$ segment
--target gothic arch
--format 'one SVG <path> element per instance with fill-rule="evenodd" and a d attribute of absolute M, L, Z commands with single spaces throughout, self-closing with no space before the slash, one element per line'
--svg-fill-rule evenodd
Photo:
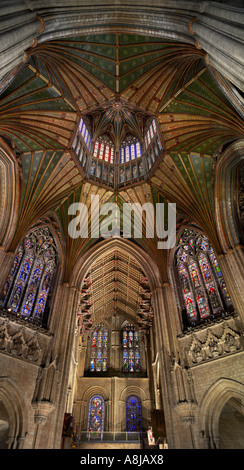
<path fill-rule="evenodd" d="M 241 78 L 241 60 L 238 60 L 241 55 L 241 46 L 238 42 L 238 33 L 241 29 L 242 10 L 238 9 L 229 13 L 229 5 L 222 5 L 217 8 L 209 2 L 190 2 L 182 1 L 180 5 L 174 4 L 174 7 L 170 8 L 168 2 L 156 2 L 153 6 L 149 6 L 145 0 L 140 2 L 140 9 L 136 10 L 135 5 L 126 4 L 122 1 L 114 5 L 100 5 L 99 12 L 94 5 L 89 10 L 89 15 L 83 5 L 77 1 L 75 10 L 69 7 L 65 1 L 61 1 L 58 6 L 53 2 L 44 1 L 46 13 L 48 17 L 48 24 L 46 24 L 46 17 L 42 18 L 42 10 L 36 1 L 28 0 L 22 8 L 29 17 L 29 24 L 20 24 L 18 34 L 10 40 L 13 51 L 13 57 L 11 61 L 3 60 L 0 76 L 3 90 L 6 84 L 27 59 L 28 55 L 24 51 L 42 45 L 57 38 L 69 36 L 80 33 L 85 34 L 110 33 L 115 30 L 138 34 L 152 34 L 166 40 L 174 40 L 193 45 L 198 49 L 206 49 L 206 63 L 212 68 L 214 73 L 219 72 L 238 87 L 243 90 L 243 84 Z M 237 32 L 231 35 L 231 44 L 227 43 L 226 36 L 222 34 L 226 20 L 231 27 L 234 23 Z M 208 25 L 208 15 L 213 16 L 215 31 Z M 8 15 L 13 15 L 15 22 L 18 15 L 18 9 L 14 14 L 11 9 Z M 4 40 L 4 50 L 6 55 L 8 41 Z M 221 87 L 227 88 L 225 80 Z M 237 62 L 238 66 L 233 66 L 233 62 Z M 49 8 L 53 12 L 50 16 Z"/>
<path fill-rule="evenodd" d="M 62 256 L 62 248 L 59 239 L 50 219 L 46 219 L 37 221 L 37 224 L 29 228 L 21 239 L 14 254 L 10 268 L 4 281 L 3 296 L 1 305 L 5 308 L 13 308 L 14 312 L 19 313 L 26 301 L 28 289 L 31 296 L 34 297 L 33 304 L 28 307 L 28 311 L 21 314 L 31 317 L 34 313 L 34 308 L 37 308 L 38 299 L 40 299 L 42 310 L 40 316 L 40 323 L 43 319 L 44 309 L 48 315 L 48 323 L 50 323 L 50 317 L 49 313 L 55 298 L 55 291 L 57 287 L 57 280 L 60 274 L 59 268 L 63 269 Z M 17 283 L 21 292 L 20 300 L 13 306 L 11 304 Z M 20 286 L 20 269 L 24 273 L 23 262 L 29 265 L 24 279 Z M 35 283 L 30 280 L 34 280 L 34 267 L 37 266 L 40 274 L 37 282 Z M 46 283 L 45 287 L 40 287 L 42 282 L 43 284 L 46 276 Z M 40 267 L 36 263 L 40 262 Z M 35 320 L 39 321 L 38 316 Z"/>
<path fill-rule="evenodd" d="M 28 415 L 26 405 L 24 401 L 12 380 L 6 377 L 0 377 L 0 397 L 4 405 L 9 417 L 9 430 L 7 442 L 8 442 L 8 448 L 22 448 L 24 443 L 25 438 L 27 434 L 28 419 Z"/>
<path fill-rule="evenodd" d="M 147 399 L 145 391 L 141 387 L 133 385 L 129 385 L 122 390 L 119 399 L 119 401 L 126 403 L 127 399 L 132 395 L 134 395 L 138 396 L 141 400 L 141 402 L 145 401 Z"/>
<path fill-rule="evenodd" d="M 104 325 L 104 326 L 108 331 L 110 330 L 110 326 L 107 320 L 106 319 L 102 319 L 101 321 L 99 320 L 95 323 L 93 325 L 92 331 L 98 327 L 100 323 Z"/>
<path fill-rule="evenodd" d="M 4 139 L 0 137 L 0 177 L 2 188 L 0 198 L 0 231 L 1 235 L 0 240 L 0 244 L 7 250 L 11 242 L 16 226 L 17 221 L 20 197 L 20 189 L 19 168 L 17 160 L 13 150 L 9 146 Z"/>
<path fill-rule="evenodd" d="M 109 399 L 109 394 L 108 390 L 104 387 L 97 385 L 97 386 L 95 385 L 90 387 L 85 391 L 83 396 L 82 399 L 89 404 L 90 399 L 95 395 L 101 395 L 103 398 L 105 402 Z"/>
<path fill-rule="evenodd" d="M 240 166 L 244 164 L 244 159 L 243 155 L 244 149 L 244 140 L 238 140 L 238 141 L 230 145 L 220 156 L 216 166 L 215 173 L 214 191 L 215 199 L 215 210 L 216 224 L 219 238 L 223 252 L 227 252 L 229 248 L 234 248 L 240 244 L 240 234 L 238 228 L 235 211 L 236 211 L 236 198 L 234 197 L 236 174 Z"/>
<path fill-rule="evenodd" d="M 213 384 L 205 394 L 200 405 L 199 420 L 199 429 L 200 435 L 207 443 L 210 448 L 218 448 L 219 436 L 219 420 L 221 412 L 224 406 L 229 400 L 234 398 L 241 401 L 243 404 L 244 398 L 244 384 L 231 379 L 224 378 L 220 378 Z"/>
<path fill-rule="evenodd" d="M 176 240 L 175 245 L 169 252 L 168 259 L 168 271 L 169 279 L 173 278 L 172 277 L 172 269 L 174 265 L 174 257 L 177 247 L 179 241 L 185 229 L 193 230 L 196 231 L 205 236 L 209 239 L 209 240 L 212 245 L 212 242 L 210 238 L 208 236 L 200 227 L 193 226 L 192 224 L 183 224 L 185 225 L 181 225 L 181 226 L 177 232 L 176 236 Z"/>
<path fill-rule="evenodd" d="M 169 272 L 169 276 L 176 292 L 176 300 L 182 319 L 183 327 L 194 326 L 198 323 L 203 321 L 207 318 L 216 318 L 224 314 L 224 312 L 233 312 L 233 304 L 227 289 L 223 275 L 220 269 L 218 260 L 216 255 L 217 251 L 210 238 L 208 238 L 202 230 L 194 226 L 182 226 L 177 235 L 175 247 L 170 251 Z"/>
<path fill-rule="evenodd" d="M 112 238 L 110 239 L 104 240 L 98 243 L 90 249 L 83 255 L 80 258 L 74 267 L 70 281 L 70 285 L 78 290 L 79 290 L 83 279 L 91 266 L 97 259 L 105 253 L 108 253 L 116 249 L 125 251 L 129 254 L 134 257 L 140 266 L 143 266 L 143 270 L 148 279 L 151 290 L 155 289 L 157 287 L 161 286 L 161 276 L 157 265 L 154 259 L 140 247 L 136 246 L 130 240 Z"/>

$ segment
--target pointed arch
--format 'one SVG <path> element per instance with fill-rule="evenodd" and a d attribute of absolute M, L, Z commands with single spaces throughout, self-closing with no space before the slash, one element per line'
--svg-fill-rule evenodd
<path fill-rule="evenodd" d="M 151 290 L 155 289 L 157 287 L 161 286 L 162 281 L 159 269 L 155 260 L 140 247 L 129 240 L 118 238 L 114 238 L 100 241 L 92 247 L 79 259 L 74 267 L 70 281 L 70 285 L 78 289 L 80 288 L 83 278 L 85 278 L 90 266 L 101 256 L 105 253 L 119 249 L 123 250 L 135 258 L 139 265 L 143 267 L 144 272 L 148 279 Z"/>
<path fill-rule="evenodd" d="M 10 378 L 2 376 L 4 377 L 0 377 L 0 397 L 7 412 L 9 418 L 8 445 L 9 448 L 19 448 L 23 447 L 24 440 L 27 434 L 28 430 L 28 414 L 27 407 L 19 391 L 13 381 Z"/>
<path fill-rule="evenodd" d="M 13 148 L 10 147 L 11 143 L 8 144 L 1 136 L 0 139 L 0 178 L 1 182 L 0 205 L 0 245 L 4 247 L 5 250 L 7 250 L 12 240 L 15 230 L 17 222 L 20 199 L 20 171 L 17 159 Z"/>
<path fill-rule="evenodd" d="M 200 405 L 199 420 L 199 427 L 200 435 L 206 440 L 207 440 L 210 448 L 218 448 L 219 436 L 219 420 L 221 412 L 224 406 L 229 400 L 234 399 L 240 400 L 242 403 L 244 400 L 244 384 L 228 378 L 220 378 L 211 386 L 205 394 Z"/>
<path fill-rule="evenodd" d="M 38 324 L 46 324 L 47 319 L 48 301 L 50 298 L 50 290 L 54 283 L 54 274 L 57 270 L 58 263 L 57 248 L 52 232 L 47 225 L 33 227 L 27 233 L 18 247 L 1 295 L 0 304 L 2 307 L 12 311 L 21 316 Z"/>
<path fill-rule="evenodd" d="M 237 181 L 240 171 L 241 165 L 243 168 L 244 162 L 244 139 L 237 141 L 229 146 L 220 156 L 217 163 L 215 173 L 214 191 L 215 197 L 215 211 L 216 225 L 220 242 L 222 247 L 223 252 L 227 252 L 229 248 L 234 248 L 243 242 L 243 238 L 244 234 L 239 232 L 241 231 L 238 221 L 238 216 L 237 197 L 234 197 L 234 193 L 238 194 Z"/>
<path fill-rule="evenodd" d="M 205 320 L 217 318 L 233 311 L 233 305 L 225 284 L 224 278 L 219 266 L 216 254 L 208 238 L 202 233 L 194 228 L 183 228 L 177 238 L 177 243 L 171 254 L 171 276 L 174 282 L 178 296 L 178 305 L 181 312 L 184 328 L 195 326 Z"/>

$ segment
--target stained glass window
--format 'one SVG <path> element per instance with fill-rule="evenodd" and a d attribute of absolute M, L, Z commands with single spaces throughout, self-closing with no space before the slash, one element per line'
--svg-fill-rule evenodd
<path fill-rule="evenodd" d="M 184 299 L 188 316 L 192 319 L 196 319 L 197 316 L 192 294 L 190 288 L 187 270 L 185 266 L 181 263 L 179 263 L 178 269 L 182 286 Z"/>
<path fill-rule="evenodd" d="M 129 432 L 141 432 L 142 430 L 142 425 L 141 406 L 141 402 L 138 396 L 129 396 L 126 402 L 126 431 Z"/>
<path fill-rule="evenodd" d="M 6 281 L 0 301 L 0 306 L 14 312 L 39 324 L 42 324 L 49 291 L 55 270 L 56 266 L 56 247 L 52 236 L 48 228 L 42 228 L 31 232 L 24 240 L 18 249 L 11 269 Z"/>
<path fill-rule="evenodd" d="M 192 230 L 185 230 L 178 243 L 176 254 L 176 265 L 185 309 L 190 323 L 197 323 L 203 319 L 221 314 L 226 311 L 232 310 L 233 306 L 228 292 L 214 251 L 206 237 Z"/>
<path fill-rule="evenodd" d="M 135 329 L 133 325 L 123 327 L 122 334 L 122 348 L 123 352 L 122 357 L 122 368 L 123 372 L 140 372 L 140 353 L 139 336 L 139 332 Z"/>
<path fill-rule="evenodd" d="M 141 155 L 141 147 L 139 142 L 137 142 L 136 145 L 136 153 L 138 159 Z"/>
<path fill-rule="evenodd" d="M 211 306 L 214 314 L 221 312 L 221 304 L 219 300 L 219 296 L 217 291 L 217 287 L 216 287 L 212 278 L 210 267 L 206 255 L 202 253 L 200 253 L 198 258 L 204 281 L 208 295 Z M 205 248 L 206 244 L 204 244 Z"/>
<path fill-rule="evenodd" d="M 92 333 L 91 345 L 90 364 L 90 371 L 95 372 L 106 372 L 108 367 L 108 330 L 101 323 Z"/>
<path fill-rule="evenodd" d="M 113 165 L 114 161 L 114 147 L 111 147 L 110 161 Z"/>
<path fill-rule="evenodd" d="M 93 157 L 95 157 L 110 163 L 114 163 L 114 148 L 111 143 L 107 144 L 100 141 L 96 141 L 94 145 L 93 152 Z"/>
<path fill-rule="evenodd" d="M 88 413 L 88 423 L 87 430 L 89 434 L 90 439 L 101 439 L 103 433 L 104 427 L 104 401 L 103 397 L 99 395 L 95 395 L 90 399 Z"/>

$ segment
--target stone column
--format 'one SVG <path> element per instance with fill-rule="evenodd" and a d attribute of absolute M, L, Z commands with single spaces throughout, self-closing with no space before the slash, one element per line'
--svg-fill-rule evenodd
<path fill-rule="evenodd" d="M 83 400 L 79 400 L 76 407 L 76 413 L 74 414 L 75 420 L 76 420 L 78 425 L 81 432 L 85 432 L 87 429 L 87 407 L 88 405 L 86 404 L 88 403 Z"/>
<path fill-rule="evenodd" d="M 112 401 L 113 400 L 109 399 L 105 402 L 105 408 L 106 416 L 105 427 L 106 425 L 105 431 L 113 431 L 112 424 Z"/>
<path fill-rule="evenodd" d="M 170 339 L 168 331 L 168 327 L 167 322 L 168 316 L 166 312 L 163 287 L 159 286 L 152 293 L 152 301 L 154 309 L 154 323 L 155 339 L 156 343 L 155 352 L 157 352 L 161 371 L 161 380 L 162 400 L 166 423 L 167 431 L 167 439 L 172 448 L 174 448 L 174 439 L 172 425 L 171 396 L 170 389 L 171 387 L 169 370 L 170 360 L 169 362 L 171 348 L 170 343 Z"/>
<path fill-rule="evenodd" d="M 77 375 L 78 377 L 76 378 L 80 378 L 84 376 L 85 366 L 86 357 L 87 353 L 87 337 L 86 340 L 79 345 L 78 350 L 79 359 L 78 360 Z"/>
<path fill-rule="evenodd" d="M 192 20 L 189 25 L 189 30 L 194 34 L 196 41 L 196 47 L 199 47 L 207 51 L 209 64 L 214 66 L 221 74 L 242 90 L 244 89 L 243 80 L 244 65 L 243 44 L 243 31 L 244 13 L 242 9 L 238 8 L 234 8 L 229 5 L 218 4 L 211 2 L 202 2 L 199 9 L 200 11 Z"/>
<path fill-rule="evenodd" d="M 64 413 L 66 412 L 67 400 L 67 392 L 69 384 L 69 377 L 72 360 L 73 350 L 75 342 L 76 320 L 76 316 L 78 305 L 79 296 L 75 288 L 74 288 L 67 283 L 63 283 L 58 287 L 51 321 L 50 328 L 54 335 L 53 340 L 53 347 L 51 354 L 57 358 L 58 384 L 55 400 L 57 405 L 55 425 L 53 427 L 53 438 L 55 442 L 52 446 L 55 448 L 60 448 L 60 438 L 63 425 Z"/>
<path fill-rule="evenodd" d="M 227 254 L 218 256 L 218 260 L 220 268 L 222 272 L 226 285 L 228 291 L 234 306 L 244 322 L 244 276 L 242 260 L 243 253 L 239 250 L 229 250 Z"/>
<path fill-rule="evenodd" d="M 32 405 L 34 412 L 34 421 L 36 426 L 34 434 L 33 442 L 32 447 L 33 449 L 44 448 L 48 448 L 45 443 L 47 439 L 43 439 L 42 443 L 41 441 L 41 437 L 40 426 L 43 426 L 46 422 L 49 414 L 54 410 L 55 406 L 53 403 L 47 402 L 37 402 L 32 404 Z M 61 435 L 60 438 L 61 440 Z"/>
<path fill-rule="evenodd" d="M 168 283 L 164 283 L 163 285 L 155 289 L 152 294 L 152 298 L 155 312 L 154 325 L 156 344 L 155 354 L 157 351 L 160 370 L 160 383 L 162 404 L 165 417 L 167 440 L 170 448 L 175 448 L 176 442 L 180 442 L 179 431 L 176 424 L 174 407 L 178 400 L 178 389 L 176 393 L 173 387 L 172 365 L 176 359 L 180 360 L 179 346 L 177 336 L 182 332 L 181 325 L 181 320 L 179 316 L 178 309 L 176 304 L 175 293 L 172 285 Z M 189 384 L 184 384 L 184 390 L 188 389 Z M 188 396 L 184 398 L 188 401 Z"/>
<path fill-rule="evenodd" d="M 8 275 L 12 265 L 14 258 L 14 254 L 16 253 L 10 252 L 6 252 L 1 246 L 0 249 L 0 264 L 1 268 L 0 275 L 0 293 L 1 293 L 6 281 Z"/>
<path fill-rule="evenodd" d="M 33 45 L 36 38 L 45 28 L 44 22 L 36 12 L 30 10 L 27 6 L 26 2 L 22 0 L 23 1 L 12 1 L 10 6 L 4 6 L 0 8 L 1 24 L 1 36 L 0 67 L 0 84 L 2 78 L 2 87 L 5 88 L 11 79 L 11 75 L 18 69 L 14 69 L 22 64 L 26 59 L 25 51 Z"/>

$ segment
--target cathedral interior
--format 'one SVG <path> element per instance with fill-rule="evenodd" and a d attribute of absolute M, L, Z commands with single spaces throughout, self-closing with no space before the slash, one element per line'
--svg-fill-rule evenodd
<path fill-rule="evenodd" d="M 242 1 L 154 1 L 2 0 L 0 7 L 0 381 L 0 449 L 244 449 L 244 355 L 243 346 L 244 298 L 244 100 L 244 13 Z M 157 225 L 169 226 L 169 208 L 174 211 L 175 243 L 160 249 L 162 237 Z M 127 226 L 123 206 L 133 207 L 132 227 Z M 164 206 L 164 213 L 158 223 L 157 205 Z"/>

